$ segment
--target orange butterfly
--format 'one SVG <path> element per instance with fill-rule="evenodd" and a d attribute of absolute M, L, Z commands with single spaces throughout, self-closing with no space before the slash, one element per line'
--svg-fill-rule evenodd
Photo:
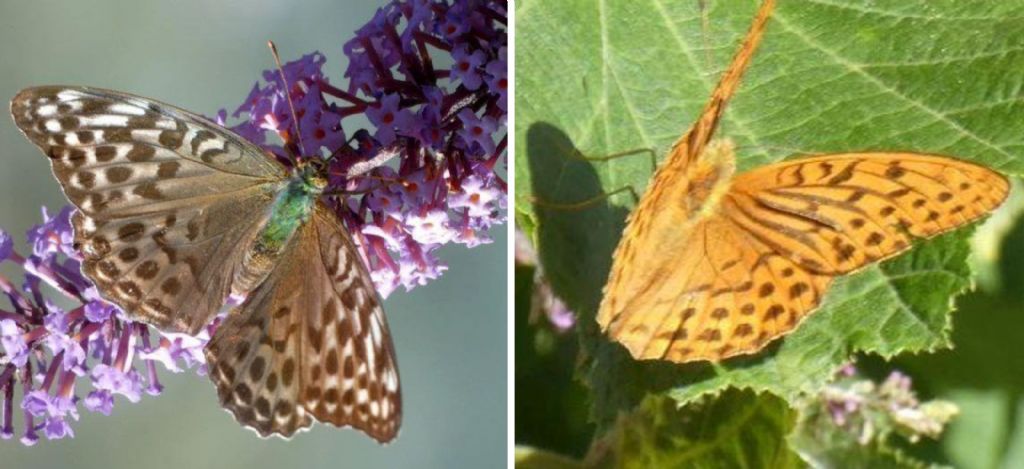
<path fill-rule="evenodd" d="M 815 310 L 833 279 L 908 250 L 914 238 L 927 238 L 961 227 L 988 214 L 1006 199 L 1010 183 L 999 173 L 972 163 L 941 156 L 910 153 L 850 153 L 826 155 L 767 165 L 733 177 L 735 166 L 733 149 L 727 141 L 711 141 L 723 110 L 760 41 L 775 2 L 767 0 L 761 6 L 746 39 L 705 106 L 698 120 L 675 144 L 631 216 L 613 258 L 612 268 L 597 317 L 600 328 L 638 359 L 662 359 L 678 362 L 701 360 L 717 361 L 733 356 L 758 352 L 770 341 L 788 333 Z"/>

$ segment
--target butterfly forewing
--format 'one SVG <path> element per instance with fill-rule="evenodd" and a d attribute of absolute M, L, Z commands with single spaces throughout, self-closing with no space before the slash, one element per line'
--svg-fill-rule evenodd
<path fill-rule="evenodd" d="M 349 238 L 328 208 L 319 203 L 311 221 L 300 229 L 267 279 L 221 326 L 239 334 L 217 334 L 207 350 L 208 363 L 222 403 L 243 424 L 253 428 L 263 436 L 276 433 L 288 436 L 311 423 L 311 418 L 340 426 L 352 426 L 383 442 L 393 439 L 400 425 L 401 413 L 398 374 L 393 348 L 383 312 L 370 278 Z"/>
<path fill-rule="evenodd" d="M 76 239 L 83 255 L 83 272 L 96 283 L 104 297 L 120 306 L 130 316 L 168 331 L 183 331 L 195 334 L 220 310 L 231 283 L 233 271 L 286 173 L 282 166 L 268 158 L 256 147 L 197 116 L 169 106 L 122 93 L 87 88 L 42 87 L 23 90 L 12 100 L 12 113 L 19 128 L 50 157 L 52 169 L 69 199 L 79 210 L 74 219 Z"/>
<path fill-rule="evenodd" d="M 854 153 L 805 158 L 764 167 L 735 177 L 724 210 L 726 216 L 778 252 L 795 260 L 808 269 L 825 274 L 842 274 L 858 269 L 867 263 L 890 257 L 909 248 L 912 239 L 935 236 L 973 221 L 989 213 L 1003 202 L 1009 191 L 1008 181 L 998 173 L 973 163 L 940 156 L 905 153 Z"/>
<path fill-rule="evenodd" d="M 803 317 L 815 308 L 833 278 L 811 272 L 762 244 L 745 229 L 719 217 L 712 217 L 697 224 L 692 231 L 680 234 L 681 250 L 666 257 L 653 271 L 659 273 L 636 282 L 641 290 L 629 297 L 621 289 L 616 292 L 617 301 L 601 311 L 607 313 L 615 310 L 617 314 L 599 319 L 611 335 L 624 344 L 635 357 L 643 359 L 664 359 L 678 362 L 717 358 L 756 351 L 772 339 L 794 328 Z"/>

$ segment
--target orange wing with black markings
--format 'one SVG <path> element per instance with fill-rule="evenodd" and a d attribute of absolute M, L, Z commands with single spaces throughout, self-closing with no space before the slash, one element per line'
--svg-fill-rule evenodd
<path fill-rule="evenodd" d="M 943 156 L 908 153 L 855 153 L 826 155 L 768 165 L 734 177 L 734 154 L 728 141 L 711 141 L 722 113 L 760 41 L 775 2 L 764 1 L 745 40 L 696 123 L 676 143 L 629 219 L 613 258 L 613 265 L 597 317 L 603 331 L 626 347 L 636 359 L 664 359 L 676 362 L 703 360 L 717 361 L 736 355 L 756 353 L 770 341 L 788 333 L 817 308 L 833 278 L 909 250 L 914 239 L 932 237 L 981 219 L 1001 204 L 1009 193 L 1009 183 L 1002 175 L 983 166 Z"/>

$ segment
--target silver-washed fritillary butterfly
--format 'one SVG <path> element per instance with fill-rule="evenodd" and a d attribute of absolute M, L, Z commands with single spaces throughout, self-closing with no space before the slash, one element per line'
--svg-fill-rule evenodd
<path fill-rule="evenodd" d="M 746 38 L 694 125 L 677 141 L 630 217 L 617 250 L 596 320 L 604 332 L 625 346 L 636 359 L 661 359 L 677 362 L 716 360 L 760 351 L 767 343 L 794 330 L 818 305 L 833 279 L 910 249 L 913 239 L 931 237 L 968 224 L 990 213 L 1006 199 L 1010 185 L 1002 175 L 983 166 L 947 157 L 912 153 L 852 153 L 824 155 L 767 165 L 733 177 L 734 155 L 728 142 L 711 141 L 723 110 L 761 39 L 775 2 L 764 1 Z"/>
<path fill-rule="evenodd" d="M 50 158 L 52 169 L 69 200 L 79 209 L 73 217 L 75 238 L 83 257 L 82 272 L 95 283 L 103 297 L 121 307 L 129 317 L 168 331 L 196 334 L 221 310 L 230 294 L 246 300 L 232 309 L 204 351 L 222 405 L 258 434 L 289 436 L 316 421 L 357 428 L 383 443 L 395 438 L 401 422 L 401 402 L 398 371 L 385 317 L 373 284 L 346 230 L 320 197 L 326 183 L 325 167 L 318 158 L 307 158 L 291 172 L 244 138 L 199 116 L 156 101 L 113 91 L 82 87 L 49 86 L 24 89 L 12 100 L 11 111 L 18 128 Z"/>

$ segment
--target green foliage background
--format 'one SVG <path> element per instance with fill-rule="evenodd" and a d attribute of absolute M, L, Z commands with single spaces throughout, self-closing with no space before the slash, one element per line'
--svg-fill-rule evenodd
<path fill-rule="evenodd" d="M 622 416 L 648 405 L 652 395 L 666 397 L 681 406 L 703 401 L 733 386 L 760 392 L 716 398 L 734 400 L 720 405 L 741 406 L 745 400 L 787 406 L 825 384 L 837 367 L 852 356 L 866 356 L 866 368 L 881 374 L 894 367 L 909 371 L 923 394 L 957 401 L 963 411 L 940 443 L 908 449 L 922 459 L 972 467 L 1024 464 L 1024 435 L 1020 434 L 1021 331 L 1024 229 L 1013 225 L 1019 203 L 1014 199 L 969 243 L 971 228 L 922 243 L 910 253 L 836 282 L 820 309 L 794 333 L 762 354 L 717 365 L 639 364 L 600 335 L 593 320 L 613 250 L 634 200 L 626 192 L 576 212 L 532 206 L 533 197 L 556 202 L 580 201 L 630 185 L 641 193 L 653 170 L 650 160 L 637 156 L 593 164 L 568 158 L 575 151 L 594 156 L 651 147 L 660 155 L 690 125 L 749 26 L 758 3 L 751 0 L 527 1 L 518 3 L 516 74 L 516 180 L 517 222 L 537 244 L 541 264 L 556 291 L 579 315 L 577 360 L 575 335 L 558 337 L 521 319 L 524 311 L 517 311 L 516 442 L 581 457 L 592 429 L 578 423 L 579 409 L 588 407 L 599 436 L 609 429 L 622 433 Z M 737 142 L 740 171 L 789 157 L 843 151 L 902 150 L 951 155 L 982 163 L 1013 177 L 1024 169 L 1024 3 L 1020 1 L 780 1 L 761 46 L 717 134 Z M 972 285 L 972 266 L 983 273 L 984 287 L 951 300 Z M 529 285 L 517 289 L 516 305 L 528 304 Z M 587 388 L 568 386 L 575 377 Z M 724 460 L 705 451 L 706 461 Z"/>

